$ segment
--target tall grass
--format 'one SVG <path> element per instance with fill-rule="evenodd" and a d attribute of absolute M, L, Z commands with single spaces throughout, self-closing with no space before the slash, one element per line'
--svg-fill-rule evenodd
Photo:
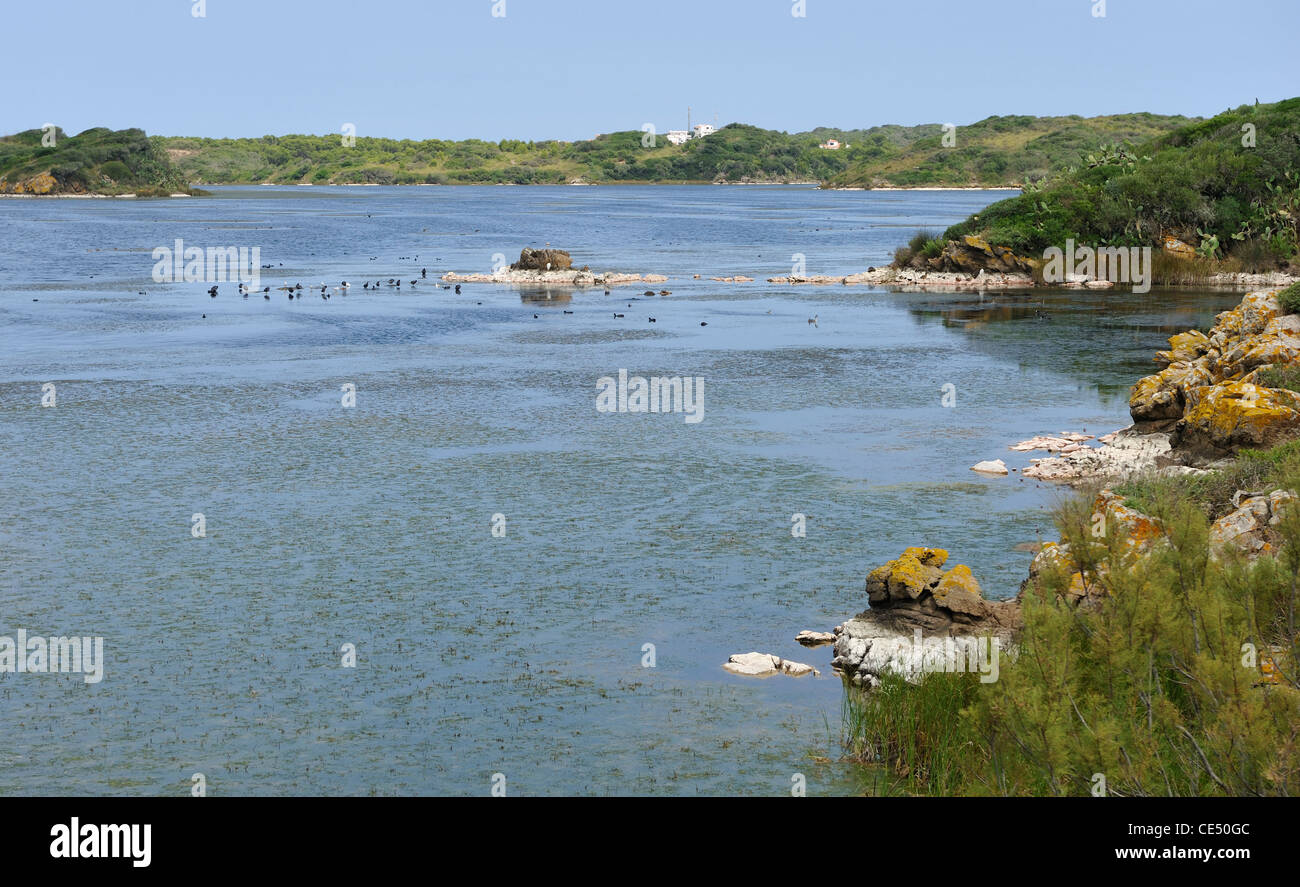
<path fill-rule="evenodd" d="M 887 777 L 880 783 L 895 792 L 953 794 L 967 792 L 985 752 L 969 721 L 959 715 L 973 700 L 979 685 L 976 674 L 926 674 L 915 686 L 896 675 L 886 674 L 878 687 L 870 691 L 847 687 L 843 706 L 849 757 L 863 765 L 880 765 Z"/>

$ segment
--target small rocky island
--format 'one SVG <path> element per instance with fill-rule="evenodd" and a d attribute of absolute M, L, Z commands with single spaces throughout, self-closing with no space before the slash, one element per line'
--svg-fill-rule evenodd
<path fill-rule="evenodd" d="M 573 268 L 572 256 L 568 251 L 548 248 L 539 250 L 524 248 L 517 262 L 489 273 L 463 274 L 452 272 L 443 275 L 442 280 L 448 283 L 484 283 L 530 285 L 540 284 L 579 287 L 612 287 L 665 282 L 669 278 L 656 274 L 634 274 L 615 272 L 594 272 L 587 266 L 577 269 Z"/>

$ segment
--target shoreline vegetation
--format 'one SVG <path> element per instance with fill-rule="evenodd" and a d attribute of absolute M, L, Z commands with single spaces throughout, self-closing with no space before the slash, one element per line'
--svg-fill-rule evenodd
<path fill-rule="evenodd" d="M 925 553 L 940 549 L 911 549 L 867 578 L 871 609 L 837 627 L 834 665 L 844 681 L 843 731 L 846 755 L 879 778 L 865 780 L 886 793 L 933 795 L 1293 796 L 1300 792 L 1300 352 L 1300 282 L 1282 289 L 1249 294 L 1209 330 L 1178 334 L 1155 359 L 1164 369 L 1135 383 L 1129 402 L 1134 425 L 1098 448 L 1075 445 L 1060 456 L 1035 461 L 1023 476 L 1067 481 L 1077 490 L 1053 510 L 1059 541 L 1042 543 L 1015 598 L 1019 620 L 993 682 L 955 657 L 926 667 L 919 643 L 910 651 L 881 629 L 897 600 L 930 602 L 929 616 L 952 598 Z M 989 207 L 938 236 L 921 231 L 896 252 L 892 271 L 921 276 L 999 272 L 1041 284 L 1050 251 L 1070 251 L 1066 283 L 1092 290 L 1133 282 L 1132 258 L 1148 256 L 1142 284 L 1206 283 L 1217 278 L 1295 280 L 1300 256 L 1300 98 L 1267 105 L 1243 106 L 1144 143 L 1091 154 L 1080 164 Z M 1130 256 L 1129 277 L 1074 265 L 1074 244 L 1088 244 L 1089 255 Z M 947 636 L 996 631 L 987 624 L 940 629 Z M 971 607 L 984 605 L 976 584 L 966 597 Z"/>
<path fill-rule="evenodd" d="M 1292 796 L 1300 792 L 1300 376 L 1300 283 L 1282 291 L 1250 293 L 1207 334 L 1196 331 L 1176 335 L 1156 360 L 1167 368 L 1135 384 L 1130 405 L 1136 428 L 1170 437 L 1158 459 L 1075 480 L 1076 492 L 1053 510 L 1060 541 L 1042 543 L 1014 601 L 989 605 L 970 574 L 940 573 L 947 551 L 915 547 L 867 577 L 870 609 L 835 629 L 835 669 L 845 681 L 843 732 L 847 757 L 881 778 L 867 780 L 886 793 L 934 795 Z M 908 619 L 900 625 L 960 639 L 957 656 L 930 656 L 901 636 L 898 607 Z M 963 654 L 980 634 L 1007 641 L 1001 661 L 982 647 L 965 668 Z"/>
<path fill-rule="evenodd" d="M 942 233 L 919 231 L 894 253 L 893 269 L 924 274 L 1014 274 L 1041 283 L 1102 289 L 1120 284 L 1139 283 L 1134 265 L 1143 261 L 1141 285 L 1203 285 L 1226 279 L 1279 283 L 1293 281 L 1300 270 L 1300 114 L 1300 97 L 1271 104 L 1244 105 L 1207 120 L 1196 121 L 1137 145 L 1115 145 L 1083 155 L 1077 164 L 1027 185 L 1020 195 L 994 203 Z"/>

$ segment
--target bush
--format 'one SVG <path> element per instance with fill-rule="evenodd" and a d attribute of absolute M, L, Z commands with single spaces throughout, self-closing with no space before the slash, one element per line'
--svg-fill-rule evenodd
<path fill-rule="evenodd" d="M 1256 376 L 1258 383 L 1266 387 L 1286 389 L 1300 394 L 1300 366 L 1280 366 L 1274 365 L 1260 371 Z"/>
<path fill-rule="evenodd" d="M 129 184 L 135 181 L 135 176 L 123 161 L 113 160 L 101 165 L 99 169 L 100 173 L 111 179 L 116 183 L 123 184 Z"/>
<path fill-rule="evenodd" d="M 1277 298 L 1282 309 L 1288 314 L 1293 314 L 1300 313 L 1300 283 L 1296 283 L 1289 286 L 1280 293 Z"/>
<path fill-rule="evenodd" d="M 906 246 L 900 247 L 894 252 L 894 265 L 899 268 L 910 267 L 921 267 L 925 259 L 938 257 L 946 244 L 946 240 L 935 236 L 934 232 L 925 229 L 921 229 L 914 233 Z"/>

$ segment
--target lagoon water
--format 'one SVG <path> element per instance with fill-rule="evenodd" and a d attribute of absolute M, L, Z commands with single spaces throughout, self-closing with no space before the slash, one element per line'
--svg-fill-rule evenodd
<path fill-rule="evenodd" d="M 487 794 L 500 773 L 510 794 L 789 794 L 793 773 L 805 774 L 810 795 L 856 792 L 859 776 L 839 761 L 841 684 L 829 671 L 830 648 L 806 651 L 792 641 L 799 629 L 825 630 L 865 607 L 864 574 L 910 545 L 942 546 L 973 569 L 989 597 L 1013 596 L 1031 558 L 1022 543 L 1053 537 L 1048 510 L 1059 492 L 1033 482 L 972 474 L 972 463 L 998 457 L 1021 469 L 1032 454 L 1008 453 L 1007 445 L 1043 431 L 1109 432 L 1127 424 L 1126 393 L 1170 333 L 1201 325 L 1240 297 L 1230 293 L 895 293 L 856 287 L 784 287 L 763 283 L 804 255 L 808 274 L 847 274 L 880 264 L 916 227 L 943 229 L 1006 192 L 825 192 L 803 187 L 575 187 L 563 188 L 221 188 L 209 200 L 4 200 L 0 220 L 0 634 L 103 636 L 106 677 L 93 686 L 74 675 L 0 674 L 5 794 L 188 794 L 193 773 L 205 774 L 209 794 Z M 669 297 L 465 286 L 460 296 L 431 284 L 443 271 L 488 271 L 495 256 L 550 242 L 593 268 L 669 274 Z M 151 252 L 180 238 L 189 246 L 259 246 L 273 300 L 238 298 L 234 284 L 155 284 Z M 704 378 L 704 419 L 596 412 L 596 382 L 618 372 Z M 730 653 L 766 651 L 816 665 L 820 678 L 752 680 L 721 670 Z M 274 286 L 346 281 L 350 294 L 290 302 Z M 367 294 L 362 281 L 417 276 L 426 266 L 430 283 Z M 711 283 L 710 276 L 753 275 L 754 284 Z M 791 536 L 793 514 L 807 515 L 807 538 Z M 355 644 L 357 667 L 341 668 L 343 645 Z M 42 384 L 53 382 L 58 404 L 42 408 Z M 191 536 L 193 514 L 205 515 L 206 538 Z M 356 408 L 340 404 L 345 384 L 356 385 Z M 956 407 L 941 405 L 946 384 L 956 387 Z"/>

